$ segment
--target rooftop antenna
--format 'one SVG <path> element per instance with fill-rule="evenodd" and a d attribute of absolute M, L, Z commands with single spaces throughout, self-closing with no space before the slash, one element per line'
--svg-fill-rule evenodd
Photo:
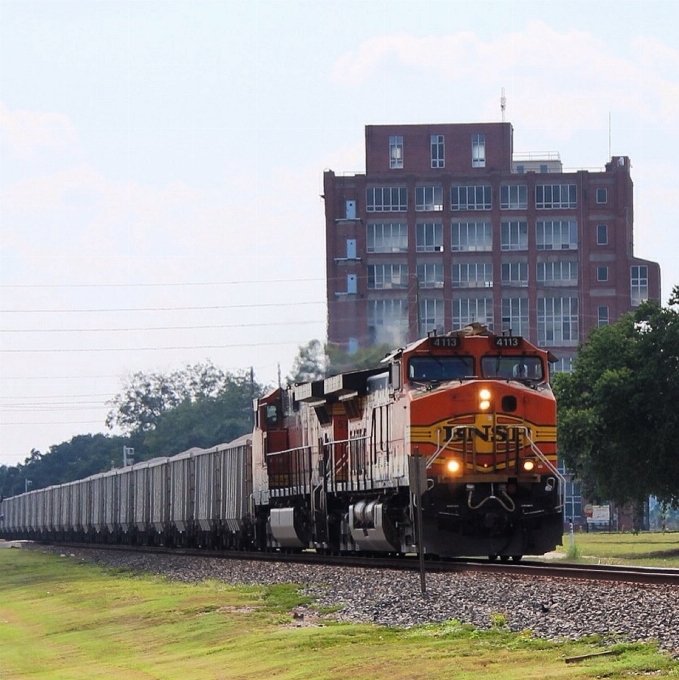
<path fill-rule="evenodd" d="M 609 147 L 608 151 L 609 159 L 612 158 L 611 143 L 611 113 L 609 110 L 608 131 L 608 147 Z"/>
<path fill-rule="evenodd" d="M 505 116 L 506 102 L 505 91 L 504 86 L 501 90 L 501 98 L 500 100 L 502 116 L 502 121 L 504 124 L 505 120 Z"/>

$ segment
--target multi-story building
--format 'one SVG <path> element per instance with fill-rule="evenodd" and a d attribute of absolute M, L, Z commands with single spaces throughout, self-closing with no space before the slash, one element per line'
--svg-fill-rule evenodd
<path fill-rule="evenodd" d="M 557 368 L 566 370 L 578 344 L 593 327 L 611 322 L 646 299 L 660 300 L 660 265 L 633 256 L 633 187 L 628 156 L 614 156 L 602 171 L 581 170 L 564 172 L 558 153 L 514 155 L 512 125 L 504 123 L 366 126 L 366 174 L 339 175 L 327 170 L 324 179 L 327 256 L 328 341 L 351 350 L 376 343 L 402 344 L 435 329 L 441 333 L 478 321 L 495 331 L 523 335 L 540 346 L 552 348 L 561 361 Z"/>

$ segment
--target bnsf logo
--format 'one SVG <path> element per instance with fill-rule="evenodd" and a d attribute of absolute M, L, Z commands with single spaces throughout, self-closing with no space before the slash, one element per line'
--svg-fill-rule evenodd
<path fill-rule="evenodd" d="M 485 425 L 477 426 L 473 425 L 457 426 L 444 426 L 444 435 L 446 441 L 463 441 L 472 442 L 475 438 L 487 442 L 498 442 L 521 441 L 523 436 L 527 435 L 532 439 L 531 429 L 524 426 L 503 425 L 499 424 L 497 425 Z"/>

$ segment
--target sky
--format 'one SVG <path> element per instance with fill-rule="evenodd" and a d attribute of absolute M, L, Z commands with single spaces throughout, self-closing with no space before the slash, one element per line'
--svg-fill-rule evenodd
<path fill-rule="evenodd" d="M 679 190 L 676 167 L 679 162 L 679 4 L 671 0 L 502 1 L 408 0 L 181 0 L 68 0 L 0 0 L 0 465 L 13 465 L 79 434 L 104 432 L 109 403 L 133 372 L 167 372 L 207 361 L 236 374 L 253 368 L 257 381 L 273 385 L 290 373 L 299 346 L 326 336 L 323 171 L 364 172 L 364 125 L 501 121 L 500 96 L 505 89 L 507 119 L 514 127 L 514 152 L 559 152 L 565 169 L 602 169 L 612 154 L 630 156 L 635 190 L 635 255 L 661 263 L 663 302 L 679 282 Z"/>

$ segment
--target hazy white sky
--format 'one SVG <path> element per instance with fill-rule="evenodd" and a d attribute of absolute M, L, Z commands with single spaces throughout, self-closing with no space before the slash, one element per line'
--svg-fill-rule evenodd
<path fill-rule="evenodd" d="M 233 372 L 253 366 L 259 382 L 275 383 L 278 363 L 286 376 L 300 344 L 325 335 L 323 169 L 354 173 L 364 168 L 363 129 L 366 124 L 500 121 L 500 89 L 507 91 L 506 119 L 514 125 L 514 151 L 559 151 L 565 168 L 602 168 L 611 154 L 631 156 L 635 186 L 635 254 L 661 263 L 664 301 L 679 278 L 679 193 L 676 168 L 679 163 L 679 11 L 674 0 L 499 1 L 361 0 L 84 1 L 0 0 L 0 464 L 17 464 L 35 448 L 42 451 L 77 434 L 103 431 L 107 404 L 129 372 L 173 369 L 208 359 Z"/>

